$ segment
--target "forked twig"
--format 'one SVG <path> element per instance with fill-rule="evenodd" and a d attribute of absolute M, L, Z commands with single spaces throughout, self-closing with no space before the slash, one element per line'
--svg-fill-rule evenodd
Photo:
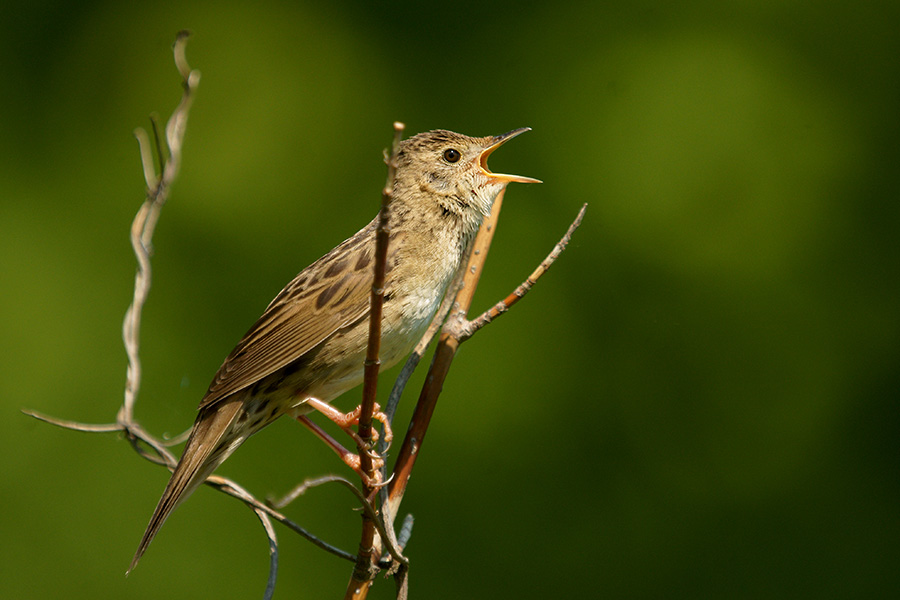
<path fill-rule="evenodd" d="M 446 331 L 445 324 L 432 361 L 412 417 L 410 426 L 403 441 L 394 467 L 392 480 L 388 490 L 388 500 L 383 509 L 390 521 L 395 520 L 413 468 L 447 374 L 460 342 Z M 467 311 L 479 279 L 494 233 L 505 194 L 505 189 L 499 193 L 494 202 L 491 214 L 484 220 L 473 243 L 469 260 L 464 267 L 460 289 L 455 296 L 450 319 L 455 314 L 463 314 Z"/>
<path fill-rule="evenodd" d="M 358 488 L 345 478 L 335 475 L 326 475 L 320 477 L 308 479 L 299 484 L 283 497 L 279 499 L 268 499 L 266 505 L 271 508 L 283 508 L 294 501 L 310 489 L 328 483 L 339 483 L 352 492 L 355 497 L 360 501 L 363 512 L 373 523 L 379 535 L 386 536 L 389 540 L 393 539 L 394 543 L 388 545 L 389 552 L 395 559 L 401 562 L 409 562 L 402 555 L 401 547 L 390 531 L 386 531 L 375 507 L 369 499 Z M 342 552 L 341 556 L 355 562 L 358 557 Z"/>
<path fill-rule="evenodd" d="M 428 374 L 393 471 L 387 502 L 383 510 L 385 520 L 390 523 L 395 519 L 414 465 L 419 452 L 439 395 L 459 345 L 512 306 L 525 294 L 562 253 L 583 218 L 587 205 L 583 206 L 563 237 L 547 257 L 519 288 L 487 312 L 471 322 L 466 319 L 466 314 L 471 304 L 495 230 L 504 194 L 502 191 L 495 201 L 491 215 L 483 224 L 473 244 L 473 251 L 464 272 L 462 286 L 456 295 L 452 313 L 445 324 Z"/>
<path fill-rule="evenodd" d="M 507 311 L 530 291 L 539 278 L 544 274 L 566 248 L 575 230 L 580 226 L 587 207 L 585 203 L 564 235 L 547 256 L 525 281 L 505 298 L 471 321 L 459 321 L 459 330 L 455 333 L 461 342 L 467 340 L 479 330 Z"/>

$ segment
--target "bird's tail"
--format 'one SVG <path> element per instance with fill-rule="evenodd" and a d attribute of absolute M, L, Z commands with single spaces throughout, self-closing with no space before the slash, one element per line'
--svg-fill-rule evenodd
<path fill-rule="evenodd" d="M 203 410 L 194 425 L 182 456 L 175 469 L 150 520 L 126 575 L 134 569 L 149 545 L 172 511 L 211 475 L 216 468 L 246 439 L 245 435 L 229 435 L 233 430 L 232 424 L 243 408 L 241 401 L 231 401 Z"/>

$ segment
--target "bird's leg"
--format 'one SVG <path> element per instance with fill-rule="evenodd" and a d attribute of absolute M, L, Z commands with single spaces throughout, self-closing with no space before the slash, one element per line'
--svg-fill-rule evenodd
<path fill-rule="evenodd" d="M 375 471 L 374 481 L 370 475 L 362 471 L 360 456 L 349 451 L 330 435 L 305 416 L 297 416 L 297 420 L 311 431 L 328 446 L 337 453 L 341 460 L 362 477 L 368 486 L 374 489 L 382 487 L 386 482 L 382 482 L 381 469 L 385 463 L 384 459 L 364 440 L 350 426 L 359 422 L 360 407 L 346 414 L 339 411 L 329 404 L 314 397 L 309 397 L 304 400 L 306 405 L 324 415 L 354 439 L 360 453 L 365 452 L 370 458 Z M 385 440 L 389 443 L 392 439 L 393 435 L 386 416 L 379 409 L 380 407 L 376 404 L 373 418 L 382 422 L 385 426 Z"/>
<path fill-rule="evenodd" d="M 374 487 L 380 487 L 380 469 L 383 464 L 383 460 L 379 457 L 373 457 L 376 470 L 376 480 L 374 481 L 362 470 L 359 455 L 348 450 L 329 434 L 305 415 L 295 417 L 297 421 L 309 429 L 315 435 L 320 439 L 340 457 L 343 462 L 363 478 L 367 485 Z"/>
<path fill-rule="evenodd" d="M 318 399 L 313 397 L 306 398 L 306 404 L 322 414 L 337 425 L 354 439 L 361 450 L 367 446 L 357 433 L 351 429 L 351 425 L 358 424 L 361 408 L 360 406 L 348 413 L 343 413 L 339 411 L 331 405 Z M 379 421 L 384 425 L 385 433 L 385 442 L 389 445 L 393 438 L 393 433 L 386 415 L 380 411 L 380 406 L 375 403 L 375 410 L 373 414 L 373 419 Z M 377 441 L 378 437 L 378 433 L 373 429 L 373 441 Z M 372 458 L 378 458 L 376 455 Z"/>

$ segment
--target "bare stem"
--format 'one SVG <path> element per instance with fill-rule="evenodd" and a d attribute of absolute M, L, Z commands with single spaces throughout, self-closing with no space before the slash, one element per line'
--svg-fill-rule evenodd
<path fill-rule="evenodd" d="M 363 397 L 359 420 L 359 435 L 364 440 L 370 440 L 372 436 L 372 420 L 377 392 L 377 383 L 380 366 L 380 358 L 381 332 L 388 246 L 390 232 L 388 227 L 390 206 L 393 194 L 393 183 L 397 165 L 397 156 L 404 125 L 395 121 L 391 155 L 387 161 L 388 169 L 387 180 L 383 190 L 376 234 L 373 281 L 370 298 L 369 333 L 366 358 L 364 368 Z M 367 475 L 372 470 L 371 459 L 366 452 L 361 452 L 362 466 Z"/>
<path fill-rule="evenodd" d="M 446 324 L 439 340 L 432 363 L 412 416 L 411 423 L 399 452 L 388 493 L 388 502 L 384 510 L 388 521 L 395 520 L 412 471 L 446 377 L 461 341 L 448 332 Z M 455 315 L 465 315 L 468 310 L 484 265 L 497 224 L 505 193 L 504 188 L 495 200 L 491 214 L 484 221 L 473 243 L 469 260 L 465 267 L 461 286 L 454 300 L 451 318 Z"/>
<path fill-rule="evenodd" d="M 405 125 L 395 121 L 391 152 L 387 159 L 388 172 L 385 185 L 383 189 L 377 229 L 374 262 L 374 272 L 370 303 L 368 346 L 364 368 L 363 399 L 360 412 L 358 431 L 360 438 L 365 441 L 372 440 L 372 416 L 374 411 L 380 362 L 379 356 L 380 350 L 385 280 L 389 235 L 389 214 L 393 193 L 393 187 L 401 138 Z M 364 597 L 377 571 L 375 565 L 374 542 L 377 528 L 384 534 L 384 527 L 377 515 L 364 513 L 357 560 L 344 598 L 355 598 Z M 369 482 L 375 482 L 377 473 L 370 452 L 365 448 L 360 448 L 359 456 L 361 469 L 366 475 L 362 482 L 367 504 L 377 491 Z M 360 590 L 367 590 L 360 597 Z"/>
<path fill-rule="evenodd" d="M 500 314 L 505 312 L 528 292 L 564 250 L 583 218 L 587 204 L 583 206 L 563 237 L 541 264 L 513 293 L 473 321 L 468 321 L 466 315 L 470 307 L 495 231 L 503 196 L 502 191 L 495 201 L 491 215 L 484 222 L 473 244 L 472 251 L 464 272 L 462 284 L 455 298 L 452 312 L 444 326 L 432 363 L 394 467 L 384 514 L 385 522 L 392 523 L 398 513 L 408 482 L 444 382 L 459 346 Z"/>

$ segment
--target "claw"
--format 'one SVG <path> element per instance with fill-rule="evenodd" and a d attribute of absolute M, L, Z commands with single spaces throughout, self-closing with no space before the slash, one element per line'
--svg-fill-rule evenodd
<path fill-rule="evenodd" d="M 342 413 L 329 404 L 316 398 L 311 397 L 306 399 L 306 404 L 322 414 L 337 425 L 353 439 L 360 453 L 364 453 L 371 459 L 373 468 L 376 474 L 374 480 L 362 470 L 359 455 L 351 452 L 345 448 L 330 435 L 305 416 L 296 417 L 298 421 L 309 429 L 337 453 L 344 463 L 361 476 L 366 485 L 376 490 L 386 485 L 381 480 L 380 470 L 385 464 L 384 455 L 375 451 L 373 444 L 378 438 L 378 431 L 372 428 L 372 440 L 368 441 L 362 439 L 356 431 L 351 428 L 352 425 L 358 424 L 361 406 L 348 413 Z M 384 427 L 384 439 L 387 445 L 385 452 L 390 446 L 393 436 L 389 421 L 386 415 L 380 411 L 380 406 L 376 404 L 373 419 L 382 423 Z"/>
<path fill-rule="evenodd" d="M 311 397 L 306 400 L 307 405 L 324 415 L 352 437 L 360 449 L 368 448 L 370 444 L 366 443 L 350 426 L 358 424 L 361 410 L 360 406 L 347 413 L 342 413 L 329 404 L 316 398 Z M 380 406 L 376 403 L 374 407 L 373 419 L 379 421 L 384 427 L 384 439 L 387 445 L 386 450 L 390 447 L 390 443 L 393 439 L 393 433 L 387 415 L 380 410 Z M 372 428 L 372 443 L 376 442 L 379 438 L 378 430 Z"/>
<path fill-rule="evenodd" d="M 381 422 L 384 428 L 384 440 L 386 445 L 385 452 L 389 449 L 393 438 L 393 434 L 389 419 L 385 413 L 380 411 L 380 407 L 376 402 L 375 407 L 375 411 L 373 414 L 373 419 Z M 377 439 L 377 431 L 373 430 L 375 435 L 374 438 Z"/>

